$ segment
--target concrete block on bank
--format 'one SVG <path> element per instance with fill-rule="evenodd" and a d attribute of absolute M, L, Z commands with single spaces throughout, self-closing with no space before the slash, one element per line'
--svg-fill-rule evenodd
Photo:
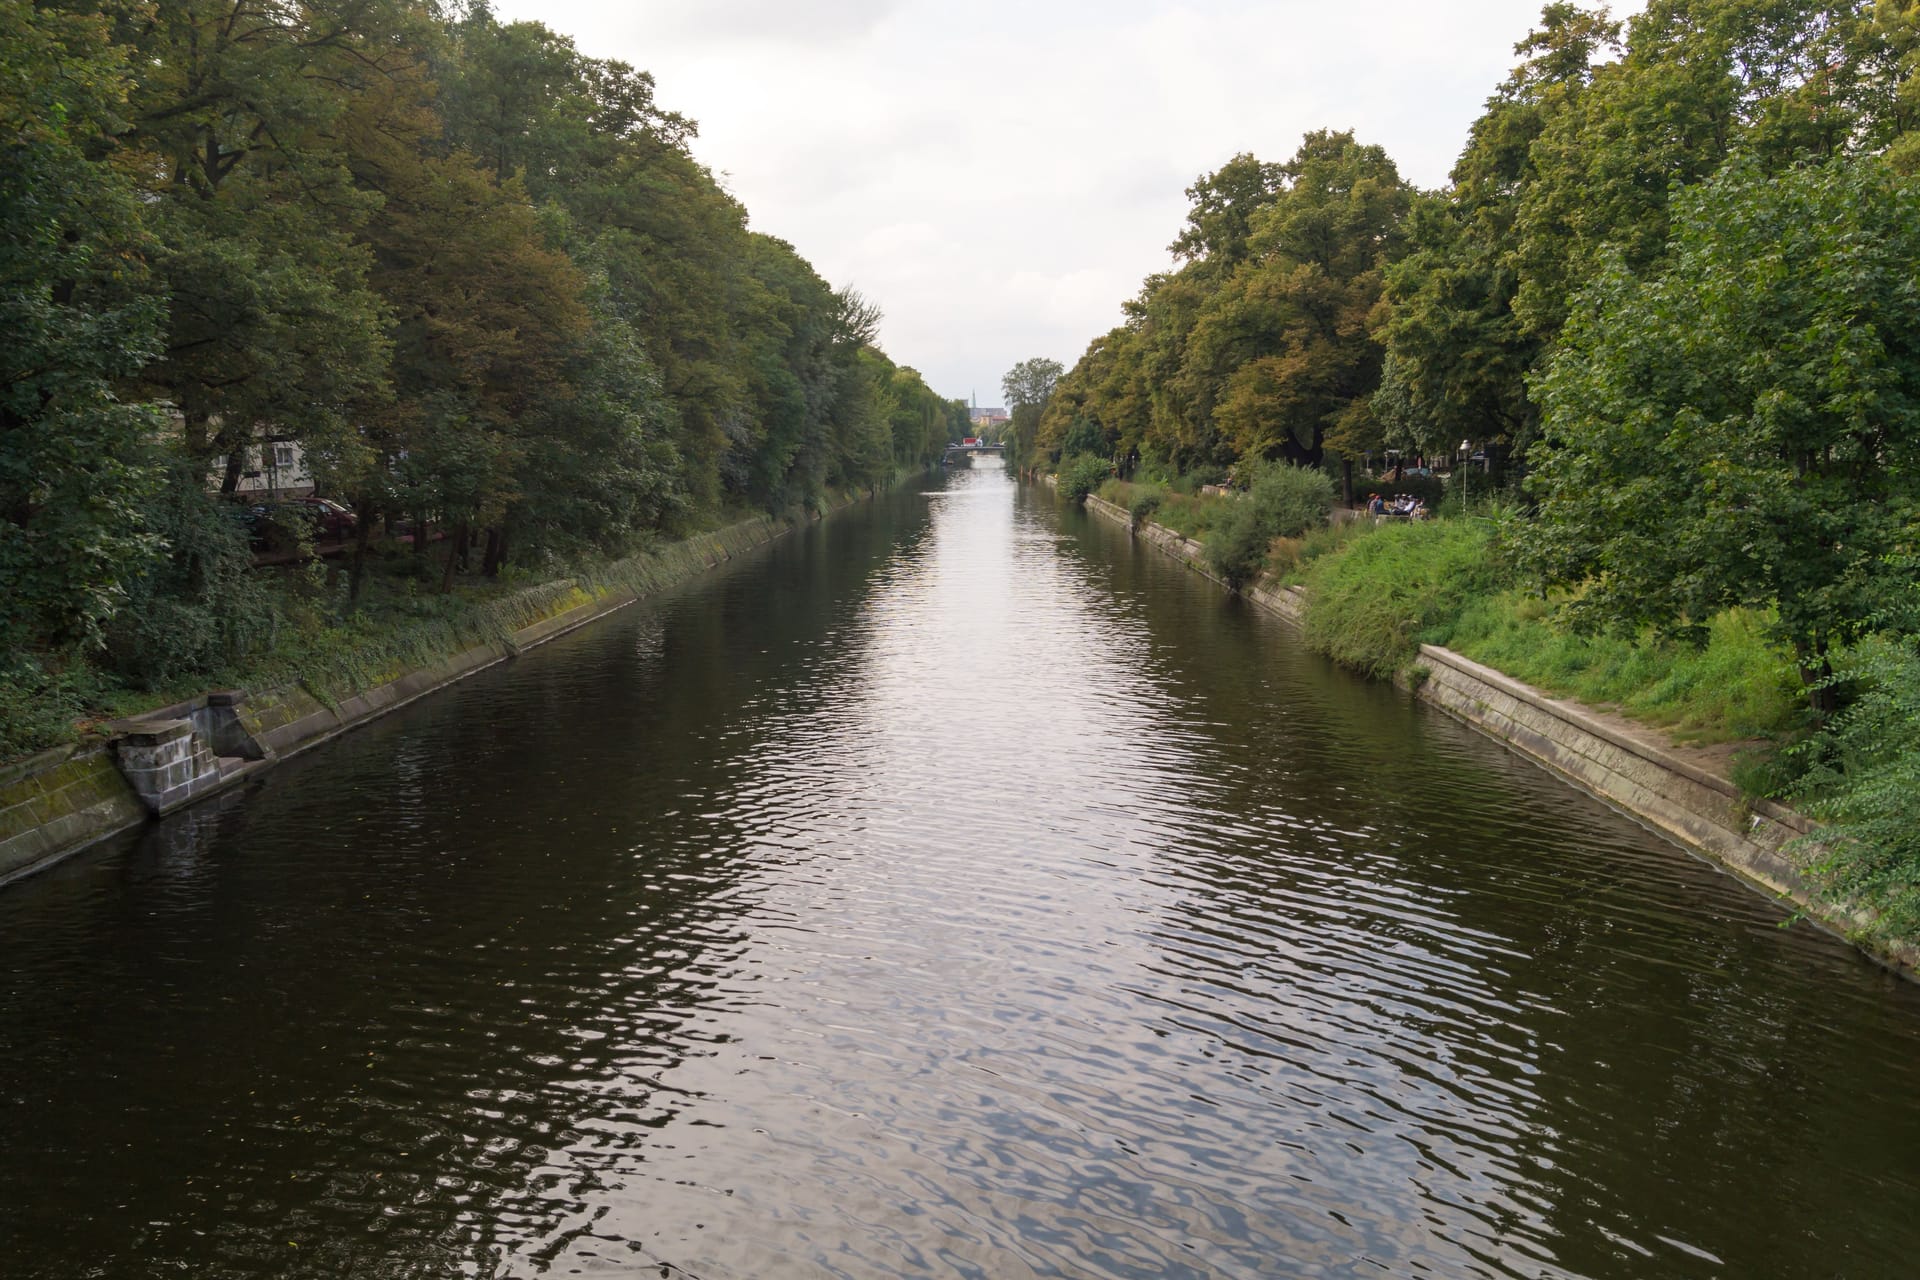
<path fill-rule="evenodd" d="M 122 774 L 146 808 L 156 816 L 163 816 L 224 785 L 219 761 L 190 718 L 137 721 L 112 744 Z"/>

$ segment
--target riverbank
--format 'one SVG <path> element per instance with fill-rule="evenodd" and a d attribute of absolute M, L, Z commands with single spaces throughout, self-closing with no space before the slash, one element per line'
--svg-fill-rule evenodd
<path fill-rule="evenodd" d="M 1415 664 L 1394 676 L 1404 689 L 1736 875 L 1755 889 L 1791 904 L 1809 919 L 1853 942 L 1863 953 L 1911 979 L 1920 976 L 1920 948 L 1865 937 L 1866 919 L 1823 896 L 1801 873 L 1802 861 L 1789 846 L 1813 832 L 1812 823 L 1785 807 L 1745 795 L 1731 777 L 1727 753 L 1680 745 L 1657 731 L 1573 700 L 1557 697 L 1441 646 L 1422 644 Z M 1084 499 L 1088 512 L 1131 529 L 1136 537 L 1224 586 L 1200 541 L 1151 521 L 1137 522 L 1126 509 L 1093 494 Z M 1303 588 L 1263 575 L 1239 588 L 1249 601 L 1297 626 L 1307 625 L 1308 597 Z"/>
<path fill-rule="evenodd" d="M 61 745 L 0 765 L 0 885 L 38 872 L 107 837 L 230 790 L 266 769 L 432 693 L 732 560 L 798 528 L 802 522 L 759 516 L 600 567 L 590 574 L 542 583 L 477 606 L 461 626 L 440 629 L 434 636 L 409 636 L 408 657 L 396 659 L 393 650 L 346 656 L 326 668 L 254 689 L 213 690 L 106 724 L 78 743 Z M 371 667 L 383 668 L 371 678 L 353 678 Z M 860 500 L 849 496 L 828 513 Z"/>

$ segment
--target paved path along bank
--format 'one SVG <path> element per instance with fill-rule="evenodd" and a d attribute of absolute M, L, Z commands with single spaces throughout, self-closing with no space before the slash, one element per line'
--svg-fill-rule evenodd
<path fill-rule="evenodd" d="M 1687 759 L 1653 732 L 1572 700 L 1558 698 L 1440 646 L 1421 645 L 1417 678 L 1401 682 L 1417 697 L 1497 739 L 1516 752 L 1729 870 L 1758 891 L 1787 900 L 1813 920 L 1844 936 L 1854 936 L 1858 921 L 1821 899 L 1799 871 L 1788 844 L 1813 830 L 1806 818 L 1770 801 L 1748 797 L 1723 773 Z M 1201 543 L 1150 521 L 1134 530 L 1135 536 L 1215 581 Z M 1261 581 L 1242 588 L 1244 597 L 1297 626 L 1303 621 L 1307 598 L 1300 588 Z M 1920 978 L 1920 953 L 1910 947 L 1888 952 L 1862 946 L 1864 952 L 1910 979 Z M 1127 510 L 1090 494 L 1086 508 L 1099 517 L 1133 527 Z"/>

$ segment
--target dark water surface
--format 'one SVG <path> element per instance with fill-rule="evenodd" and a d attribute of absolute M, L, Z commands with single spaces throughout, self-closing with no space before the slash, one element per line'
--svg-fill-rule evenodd
<path fill-rule="evenodd" d="M 1289 632 L 1114 531 L 982 470 L 837 517 L 698 584 L 556 643 L 289 764 L 231 802 L 194 811 L 0 893 L 0 1276 L 1264 1276 L 1911 1277 L 1920 1259 L 1920 998 L 1712 870 L 1393 690 L 1352 680 L 1300 651 Z"/>

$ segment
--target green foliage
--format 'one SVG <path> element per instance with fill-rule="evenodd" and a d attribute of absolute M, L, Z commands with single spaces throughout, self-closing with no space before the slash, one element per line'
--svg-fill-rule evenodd
<path fill-rule="evenodd" d="M 1494 532 L 1489 522 L 1473 520 L 1434 520 L 1383 525 L 1334 554 L 1312 560 L 1303 577 L 1309 593 L 1303 628 L 1308 645 L 1347 666 L 1373 676 L 1388 676 L 1412 662 L 1420 643 L 1444 643 L 1463 610 L 1476 598 L 1508 588 L 1513 573 L 1494 552 Z"/>
<path fill-rule="evenodd" d="M 1860 691 L 1853 702 L 1796 751 L 1810 767 L 1800 786 L 1801 808 L 1822 825 L 1810 845 L 1818 854 L 1810 869 L 1823 888 L 1842 902 L 1854 902 L 1872 914 L 1871 936 L 1909 941 L 1920 935 L 1920 825 L 1914 821 L 1915 796 L 1920 796 L 1920 641 L 1911 635 L 1880 634 L 1869 637 L 1837 660 L 1835 675 Z"/>
<path fill-rule="evenodd" d="M 0 659 L 0 759 L 8 759 L 72 741 L 76 723 L 102 696 L 99 682 L 92 669 L 71 652 L 47 659 L 17 652 Z"/>
<path fill-rule="evenodd" d="M 1061 445 L 1063 456 L 1085 455 L 1111 458 L 1113 451 L 1113 443 L 1104 429 L 1092 419 L 1082 414 L 1074 417 L 1069 424 Z"/>
<path fill-rule="evenodd" d="M 1009 407 L 1025 405 L 1043 406 L 1048 402 L 1063 371 L 1062 365 L 1057 361 L 1042 357 L 1036 357 L 1018 363 L 1003 376 L 1002 389 Z"/>
<path fill-rule="evenodd" d="M 1024 470 L 1060 457 L 1060 442 L 1043 434 L 1043 419 L 1062 374 L 1061 363 L 1043 356 L 1020 361 L 1002 377 L 1002 389 L 1007 399 L 1010 416 L 1008 439 L 1010 464 Z"/>
<path fill-rule="evenodd" d="M 1281 574 L 1286 580 L 1297 582 L 1309 564 L 1322 557 L 1339 553 L 1351 542 L 1370 533 L 1374 527 L 1368 522 L 1347 520 L 1308 530 L 1298 538 L 1282 539 L 1276 542 L 1268 561 L 1270 571 Z"/>
<path fill-rule="evenodd" d="M 1136 529 L 1151 520 L 1166 498 L 1165 489 L 1155 485 L 1135 486 L 1126 505 L 1132 527 Z"/>
<path fill-rule="evenodd" d="M 1578 589 L 1568 609 L 1577 623 L 1696 636 L 1715 612 L 1739 605 L 1777 611 L 1781 634 L 1815 670 L 1834 646 L 1861 634 L 1886 598 L 1884 556 L 1908 541 L 1920 503 L 1920 297 L 1911 284 L 1920 266 L 1920 183 L 1893 175 L 1879 160 L 1842 160 L 1772 175 L 1743 163 L 1677 199 L 1673 265 L 1657 278 L 1641 280 L 1615 259 L 1582 298 L 1539 390 L 1549 444 L 1536 451 L 1540 517 L 1524 539 L 1529 559 L 1550 581 Z"/>
<path fill-rule="evenodd" d="M 200 468 L 190 461 L 175 464 L 148 516 L 162 549 L 128 580 L 128 606 L 117 612 L 105 632 L 104 666 L 135 689 L 163 688 L 186 677 L 206 677 L 269 645 L 276 629 L 276 613 L 266 585 L 252 573 L 247 534 L 227 505 L 206 493 Z"/>
<path fill-rule="evenodd" d="M 0 15 L 0 261 L 0 497 L 0 653 L 17 654 L 36 644 L 93 643 L 124 600 L 126 578 L 154 546 L 142 509 L 154 485 L 152 438 L 161 426 L 153 407 L 122 403 L 117 386 L 159 353 L 163 314 L 142 263 L 151 246 L 141 228 L 135 186 L 126 173 L 92 159 L 108 148 L 128 91 L 127 50 L 110 44 L 105 20 L 9 1 Z"/>
<path fill-rule="evenodd" d="M 1254 466 L 1245 496 L 1227 500 L 1222 514 L 1205 540 L 1209 564 L 1226 582 L 1237 587 L 1253 579 L 1266 568 L 1272 543 L 1278 538 L 1297 538 L 1308 530 L 1325 524 L 1334 501 L 1333 483 L 1323 472 L 1279 463 Z"/>
<path fill-rule="evenodd" d="M 1088 495 L 1098 490 L 1111 474 L 1111 464 L 1104 458 L 1092 455 L 1083 455 L 1069 458 L 1062 463 L 1056 474 L 1057 494 L 1072 503 L 1081 505 Z"/>
<path fill-rule="evenodd" d="M 789 244 L 747 230 L 745 210 L 689 152 L 693 124 L 656 104 L 650 75 L 592 57 L 537 22 L 502 23 L 487 7 L 331 0 L 255 13 L 207 0 L 92 12 L 0 0 L 0 329 L 0 651 L 10 656 L 4 686 L 61 701 L 45 673 L 84 669 L 148 690 L 256 661 L 264 636 L 295 653 L 311 635 L 371 644 L 385 623 L 328 621 L 332 611 L 386 608 L 378 545 L 354 556 L 347 590 L 307 591 L 303 569 L 262 596 L 244 546 L 199 494 L 208 482 L 232 492 L 263 439 L 299 444 L 323 491 L 354 506 L 368 531 L 395 514 L 446 534 L 443 556 L 407 556 L 401 578 L 457 587 L 469 530 L 485 534 L 484 576 L 553 575 L 573 563 L 620 555 L 659 534 L 708 526 L 745 507 L 794 512 L 928 465 L 965 429 L 965 410 L 878 350 L 879 309 L 850 290 L 833 290 Z"/>
<path fill-rule="evenodd" d="M 1172 247 L 1185 264 L 1173 273 L 1150 277 L 1127 310 L 1127 324 L 1095 340 L 1058 383 L 1032 433 L 1036 448 L 1057 454 L 1089 450 L 1162 461 L 1175 473 L 1270 457 L 1312 467 L 1328 453 L 1351 458 L 1379 444 L 1381 428 L 1372 408 L 1384 351 L 1369 331 L 1385 268 L 1399 253 L 1412 194 L 1383 150 L 1358 143 L 1350 132 L 1309 132 L 1286 163 L 1268 164 L 1243 154 L 1187 189 L 1192 204 L 1186 229 Z"/>
<path fill-rule="evenodd" d="M 1612 705 L 1633 718 L 1667 729 L 1679 737 L 1705 742 L 1784 738 L 1797 730 L 1803 714 L 1797 700 L 1798 679 L 1791 653 L 1776 642 L 1770 616 L 1747 609 L 1730 610 L 1709 619 L 1703 646 L 1671 642 L 1652 635 L 1581 635 L 1558 623 L 1553 607 L 1537 594 L 1509 591 L 1469 601 L 1444 634 L 1444 643 L 1460 653 L 1555 694 L 1597 705 Z"/>

